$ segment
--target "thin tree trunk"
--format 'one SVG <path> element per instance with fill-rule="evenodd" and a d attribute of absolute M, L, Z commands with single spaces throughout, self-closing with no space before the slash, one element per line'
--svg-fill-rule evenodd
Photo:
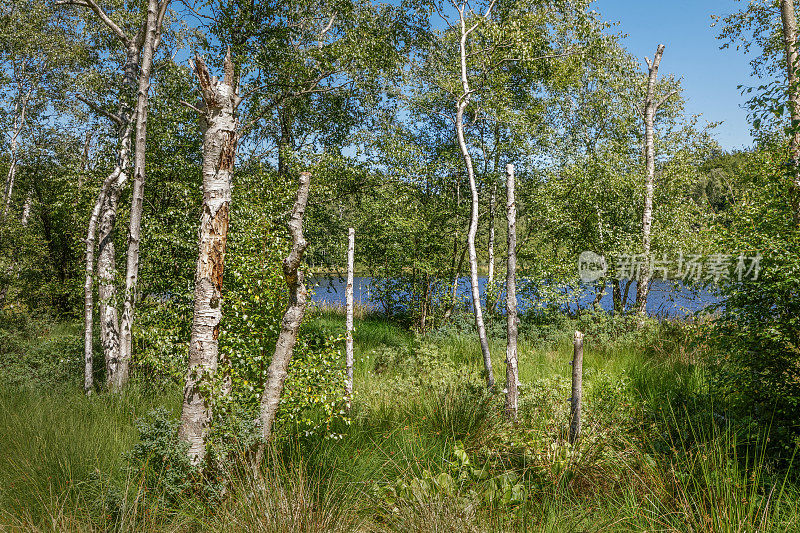
<path fill-rule="evenodd" d="M 116 178 L 111 184 L 102 204 L 101 214 L 98 231 L 98 257 L 97 266 L 99 309 L 99 315 L 101 331 L 101 342 L 103 350 L 106 369 L 106 383 L 109 389 L 114 389 L 115 383 L 115 377 L 119 367 L 119 322 L 117 304 L 116 275 L 116 253 L 114 239 L 114 230 L 117 214 L 119 198 L 127 178 L 127 168 L 129 164 L 130 134 L 123 141 L 124 147 L 119 154 L 124 158 L 115 170 Z"/>
<path fill-rule="evenodd" d="M 516 213 L 514 165 L 508 164 L 506 168 L 507 186 L 507 211 L 508 233 L 507 238 L 508 246 L 506 282 L 507 341 L 506 360 L 506 393 L 505 414 L 511 420 L 516 420 L 518 409 L 518 387 L 519 383 L 517 349 L 518 325 L 516 287 Z"/>
<path fill-rule="evenodd" d="M 460 240 L 460 223 L 458 220 L 458 214 L 460 210 L 461 201 L 460 186 L 460 179 L 456 183 L 456 232 L 454 237 L 453 250 L 452 273 L 451 297 L 450 302 L 445 312 L 443 319 L 446 322 L 451 316 L 456 304 L 456 300 L 459 278 L 467 248 L 463 249 L 458 260 L 456 258 L 458 254 L 458 244 Z"/>
<path fill-rule="evenodd" d="M 460 40 L 460 73 L 463 92 L 457 103 L 456 126 L 459 147 L 466 167 L 471 193 L 472 202 L 470 224 L 468 235 L 468 246 L 472 285 L 471 289 L 476 327 L 483 357 L 485 376 L 488 388 L 493 388 L 495 382 L 492 367 L 491 356 L 483 317 L 478 280 L 478 262 L 475 242 L 478 226 L 479 200 L 474 169 L 471 156 L 465 140 L 464 127 L 464 113 L 469 104 L 472 91 L 469 84 L 467 65 L 467 39 L 469 34 L 476 26 L 467 29 L 464 10 L 459 8 L 461 33 Z"/>
<path fill-rule="evenodd" d="M 101 115 L 112 120 L 118 128 L 119 147 L 115 167 L 102 186 L 90 218 L 86 242 L 86 277 L 84 289 L 85 319 L 85 389 L 91 390 L 92 354 L 92 323 L 94 304 L 92 292 L 95 232 L 99 233 L 97 270 L 101 337 L 106 361 L 107 383 L 113 387 L 119 358 L 119 329 L 116 305 L 114 237 L 114 227 L 117 215 L 117 206 L 122 187 L 127 179 L 133 132 L 134 113 L 127 104 L 127 95 L 120 95 L 118 114 L 112 114 L 78 94 L 77 98 Z M 79 5 L 88 8 L 122 45 L 125 55 L 123 70 L 123 86 L 133 91 L 136 87 L 136 74 L 139 64 L 140 53 L 147 25 L 142 25 L 135 36 L 131 37 L 93 0 L 83 0 L 79 3 L 62 0 L 55 3 Z"/>
<path fill-rule="evenodd" d="M 139 252 L 141 237 L 141 223 L 143 207 L 145 175 L 146 143 L 150 82 L 155 52 L 160 42 L 163 20 L 169 0 L 148 0 L 146 27 L 142 47 L 138 84 L 136 114 L 135 152 L 132 198 L 129 226 L 128 248 L 126 256 L 126 282 L 120 333 L 121 337 L 118 370 L 115 375 L 114 389 L 120 390 L 128 383 L 132 347 L 132 331 L 134 316 L 136 292 L 138 282 Z"/>
<path fill-rule="evenodd" d="M 30 89 L 27 94 L 23 97 L 21 102 L 17 102 L 15 106 L 14 125 L 9 147 L 9 167 L 6 179 L 5 190 L 5 204 L 3 210 L 2 221 L 5 221 L 9 212 L 14 188 L 17 169 L 17 159 L 18 141 L 26 120 L 27 104 L 31 93 Z"/>
<path fill-rule="evenodd" d="M 496 198 L 497 182 L 494 181 L 490 197 L 489 206 L 489 230 L 487 251 L 488 253 L 488 271 L 486 291 L 486 301 L 487 311 L 490 315 L 494 313 L 496 306 L 496 301 L 493 297 L 495 290 L 494 284 L 495 260 L 494 246 L 495 244 L 495 218 Z"/>
<path fill-rule="evenodd" d="M 569 439 L 569 443 L 574 443 L 580 438 L 581 426 L 582 379 L 583 375 L 583 343 L 584 335 L 579 331 L 575 331 L 574 338 L 574 355 L 572 363 L 572 385 L 571 408 Z"/>
<path fill-rule="evenodd" d="M 624 312 L 620 284 L 620 279 L 613 279 L 612 297 L 613 301 L 614 309 L 616 313 L 620 313 Z"/>
<path fill-rule="evenodd" d="M 193 64 L 204 103 L 204 111 L 200 118 L 200 126 L 203 133 L 203 201 L 199 233 L 198 256 L 195 278 L 193 322 L 189 350 L 189 363 L 186 377 L 179 435 L 189 446 L 188 454 L 193 464 L 199 464 L 205 457 L 206 437 L 212 416 L 211 405 L 213 399 L 204 396 L 201 385 L 213 377 L 219 365 L 218 344 L 222 314 L 222 292 L 225 252 L 227 241 L 233 172 L 238 138 L 236 110 L 239 103 L 233 65 L 229 49 L 224 62 L 224 77 L 221 81 L 211 76 L 205 62 L 197 55 Z"/>
<path fill-rule="evenodd" d="M 26 228 L 28 224 L 34 192 L 32 186 L 28 191 L 25 203 L 23 205 L 23 210 L 20 220 L 21 228 Z M 9 280 L 19 276 L 19 270 L 20 266 L 17 257 L 19 253 L 19 249 L 15 251 L 15 256 L 7 271 L 7 276 Z M 10 281 L 9 284 L 5 284 L 0 291 L 0 310 L 3 306 L 10 285 Z"/>
<path fill-rule="evenodd" d="M 90 216 L 85 243 L 85 273 L 84 296 L 85 311 L 84 318 L 84 390 L 86 394 L 90 395 L 94 385 L 93 376 L 93 337 L 94 301 L 93 297 L 94 289 L 94 255 L 97 244 L 96 237 L 101 210 L 105 204 L 107 194 L 112 184 L 118 180 L 123 170 L 121 166 L 122 160 L 104 181 Z M 121 134 L 123 144 L 126 136 L 130 137 L 131 126 L 127 125 L 127 131 Z"/>
<path fill-rule="evenodd" d="M 106 372 L 106 384 L 109 389 L 114 389 L 120 354 L 116 280 L 116 255 L 114 238 L 119 199 L 128 176 L 135 118 L 123 97 L 119 104 L 119 148 L 116 166 L 107 180 L 108 187 L 103 194 L 101 205 L 98 233 L 98 254 L 97 266 L 100 336 L 104 357 Z M 124 68 L 124 82 L 127 87 L 135 88 L 135 77 L 139 56 L 139 48 L 135 38 L 126 42 L 126 60 Z"/>
<path fill-rule="evenodd" d="M 644 109 L 645 133 L 646 183 L 645 201 L 642 219 L 642 239 L 643 253 L 646 259 L 641 266 L 637 283 L 636 309 L 641 325 L 646 315 L 646 306 L 651 274 L 649 266 L 649 259 L 651 247 L 651 235 L 653 207 L 655 164 L 654 139 L 654 129 L 655 117 L 659 104 L 655 98 L 655 91 L 658 71 L 665 45 L 659 45 L 652 62 L 646 58 L 649 69 L 649 75 Z"/>
<path fill-rule="evenodd" d="M 629 278 L 625 283 L 625 287 L 622 298 L 622 312 L 627 311 L 628 307 L 629 294 L 631 285 L 635 281 L 633 278 Z"/>
<path fill-rule="evenodd" d="M 353 337 L 353 305 L 354 307 L 353 294 L 354 260 L 354 248 L 355 232 L 354 228 L 349 228 L 348 237 L 348 246 L 347 261 L 348 269 L 347 274 L 346 297 L 346 370 L 347 374 L 346 387 L 347 404 L 349 409 L 353 391 L 353 362 L 354 358 Z"/>
<path fill-rule="evenodd" d="M 800 222 L 800 94 L 800 82 L 798 75 L 797 24 L 793 0 L 781 0 L 780 4 L 787 77 L 789 107 L 792 124 L 790 139 L 790 157 L 789 166 L 791 174 L 795 221 L 796 223 Z"/>
<path fill-rule="evenodd" d="M 293 247 L 283 263 L 284 276 L 289 292 L 289 299 L 287 309 L 283 317 L 281 331 L 277 340 L 274 354 L 268 370 L 267 380 L 261 400 L 260 418 L 262 439 L 255 458 L 256 465 L 261 463 L 266 445 L 271 437 L 273 424 L 276 416 L 285 381 L 288 375 L 288 367 L 291 360 L 299 329 L 304 316 L 307 304 L 307 292 L 304 282 L 304 274 L 300 267 L 307 244 L 303 234 L 303 218 L 308 200 L 311 174 L 303 171 L 299 178 L 299 187 L 288 225 Z"/>

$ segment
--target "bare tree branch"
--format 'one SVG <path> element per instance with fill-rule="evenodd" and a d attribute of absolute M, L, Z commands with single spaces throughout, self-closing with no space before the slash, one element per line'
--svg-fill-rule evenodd
<path fill-rule="evenodd" d="M 91 108 L 95 112 L 114 122 L 118 126 L 123 126 L 124 122 L 122 118 L 118 115 L 106 110 L 102 108 L 98 105 L 91 101 L 79 95 L 75 95 L 77 99 L 85 104 Z"/>
<path fill-rule="evenodd" d="M 126 46 L 130 43 L 130 39 L 118 24 L 108 15 L 105 12 L 94 0 L 58 0 L 55 5 L 77 5 L 91 9 L 101 20 Z"/>

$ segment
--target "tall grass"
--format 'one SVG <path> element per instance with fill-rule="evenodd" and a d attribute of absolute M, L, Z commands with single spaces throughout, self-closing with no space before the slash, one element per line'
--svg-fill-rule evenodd
<path fill-rule="evenodd" d="M 190 493 L 170 505 L 127 468 L 123 457 L 137 441 L 134 420 L 156 407 L 165 406 L 177 415 L 181 394 L 177 389 L 155 394 L 135 385 L 122 395 L 103 394 L 88 399 L 77 390 L 6 386 L 0 390 L 0 531 L 215 531 L 224 532 L 421 531 L 640 531 L 755 532 L 800 530 L 799 490 L 766 454 L 767 429 L 745 432 L 719 413 L 711 401 L 703 368 L 670 348 L 587 340 L 585 356 L 587 418 L 582 441 L 574 448 L 565 442 L 571 353 L 570 331 L 546 344 L 526 337 L 520 341 L 520 374 L 523 384 L 520 422 L 514 427 L 502 419 L 502 395 L 482 390 L 480 348 L 471 334 L 415 335 L 380 317 L 366 315 L 356 326 L 356 392 L 348 426 L 339 429 L 345 438 L 335 441 L 294 435 L 286 427 L 262 473 L 233 475 L 214 498 Z M 525 500 L 512 503 L 486 497 L 492 480 L 512 474 L 525 485 Z M 316 311 L 304 328 L 339 333 L 344 319 L 334 310 Z M 491 340 L 498 375 L 503 367 L 503 339 Z M 446 490 L 436 490 L 431 481 L 446 473 L 456 481 Z M 454 451 L 462 444 L 471 462 L 460 467 Z M 404 483 L 417 489 L 390 497 L 389 489 Z"/>

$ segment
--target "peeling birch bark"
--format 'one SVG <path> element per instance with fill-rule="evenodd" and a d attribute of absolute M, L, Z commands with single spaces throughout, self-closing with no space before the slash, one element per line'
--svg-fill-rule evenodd
<path fill-rule="evenodd" d="M 256 453 L 255 464 L 260 464 L 267 444 L 271 438 L 273 425 L 276 416 L 298 333 L 307 305 L 307 290 L 304 284 L 304 274 L 300 266 L 307 243 L 303 234 L 303 219 L 308 200 L 311 174 L 303 171 L 299 177 L 299 187 L 288 225 L 292 241 L 292 247 L 289 254 L 283 261 L 284 276 L 289 292 L 288 306 L 282 320 L 281 330 L 276 345 L 274 354 L 268 370 L 267 380 L 261 400 L 260 419 L 262 440 Z"/>
<path fill-rule="evenodd" d="M 189 445 L 188 454 L 193 464 L 198 465 L 205 458 L 207 434 L 212 416 L 211 399 L 204 395 L 203 386 L 216 373 L 219 363 L 218 340 L 222 315 L 222 293 L 225 252 L 227 241 L 233 172 L 238 138 L 238 121 L 235 111 L 240 101 L 234 77 L 234 69 L 229 49 L 224 62 L 224 77 L 222 81 L 212 76 L 202 58 L 196 56 L 193 66 L 200 88 L 204 104 L 200 125 L 203 132 L 203 201 L 199 232 L 198 257 L 195 276 L 194 309 L 189 350 L 189 361 L 185 384 L 179 437 Z"/>
<path fill-rule="evenodd" d="M 516 288 L 516 213 L 514 165 L 508 163 L 506 167 L 507 187 L 507 211 L 508 233 L 507 239 L 508 245 L 506 284 L 507 344 L 506 357 L 506 393 L 505 414 L 511 420 L 516 422 L 518 410 L 518 384 L 519 386 L 517 343 L 518 337 L 518 322 Z"/>

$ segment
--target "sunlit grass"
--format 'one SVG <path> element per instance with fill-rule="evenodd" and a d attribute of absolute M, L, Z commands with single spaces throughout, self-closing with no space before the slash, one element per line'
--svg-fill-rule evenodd
<path fill-rule="evenodd" d="M 102 394 L 87 398 L 74 386 L 51 389 L 11 386 L 0 389 L 0 530 L 23 531 L 573 531 L 791 531 L 800 527 L 797 486 L 765 456 L 766 427 L 750 435 L 721 422 L 708 398 L 706 371 L 667 347 L 586 338 L 584 359 L 587 409 L 586 436 L 575 457 L 564 459 L 572 349 L 572 331 L 566 330 L 546 342 L 522 336 L 519 346 L 520 375 L 525 411 L 516 429 L 502 419 L 505 339 L 490 339 L 497 386 L 493 394 L 483 390 L 481 347 L 469 333 L 419 336 L 384 318 L 367 315 L 355 324 L 356 392 L 348 426 L 340 428 L 342 440 L 286 438 L 275 444 L 266 469 L 257 476 L 234 476 L 220 500 L 191 494 L 167 509 L 125 467 L 124 455 L 136 442 L 135 420 L 155 407 L 166 406 L 177 418 L 181 398 L 178 387 L 155 394 L 135 384 L 124 395 Z M 463 442 L 475 464 L 499 451 L 491 470 L 511 469 L 524 479 L 530 495 L 523 504 L 503 507 L 480 500 L 465 505 L 469 484 L 460 484 L 452 494 L 423 492 L 416 498 L 388 502 L 380 491 L 398 480 L 413 480 L 428 473 L 453 472 L 455 442 Z M 340 335 L 344 328 L 344 318 L 336 309 L 311 312 L 305 328 Z M 376 359 L 395 354 L 392 364 L 376 367 Z M 543 457 L 525 457 L 525 447 Z"/>

